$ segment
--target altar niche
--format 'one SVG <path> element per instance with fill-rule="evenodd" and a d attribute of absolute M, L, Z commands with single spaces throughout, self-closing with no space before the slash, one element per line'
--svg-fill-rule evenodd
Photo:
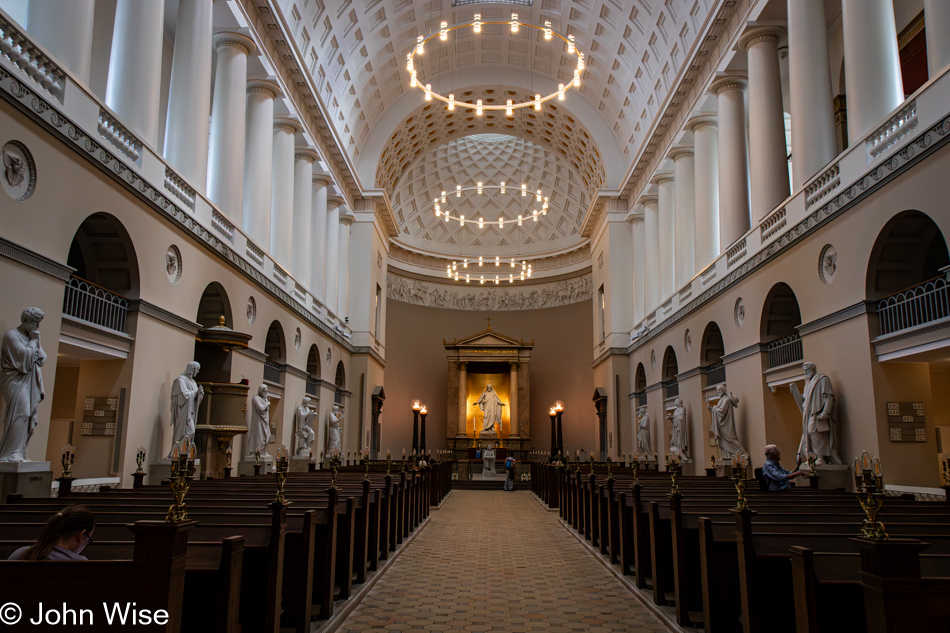
<path fill-rule="evenodd" d="M 493 331 L 489 325 L 484 331 L 468 337 L 443 342 L 447 352 L 448 370 L 447 424 L 446 429 L 448 444 L 455 449 L 464 449 L 476 444 L 502 446 L 515 451 L 521 450 L 530 444 L 530 384 L 529 373 L 530 353 L 535 341 L 528 343 Z M 483 431 L 483 413 L 476 404 L 490 383 L 503 405 L 501 423 L 491 432 Z"/>

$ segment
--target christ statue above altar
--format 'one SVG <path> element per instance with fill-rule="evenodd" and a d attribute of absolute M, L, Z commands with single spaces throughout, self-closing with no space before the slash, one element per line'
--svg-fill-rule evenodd
<path fill-rule="evenodd" d="M 479 398 L 475 403 L 483 413 L 483 432 L 500 430 L 502 421 L 502 409 L 505 405 L 501 401 L 490 382 Z"/>

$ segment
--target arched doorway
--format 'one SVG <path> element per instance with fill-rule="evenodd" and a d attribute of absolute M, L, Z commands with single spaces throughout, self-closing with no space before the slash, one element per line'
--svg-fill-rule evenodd
<path fill-rule="evenodd" d="M 768 355 L 768 367 L 771 369 L 794 363 L 800 363 L 803 359 L 803 348 L 801 338 L 797 328 L 801 323 L 801 314 L 796 295 L 788 285 L 780 281 L 772 287 L 767 296 L 762 310 L 760 340 L 767 345 Z"/>
<path fill-rule="evenodd" d="M 306 369 L 307 373 L 306 386 L 306 393 L 312 397 L 317 398 L 318 394 L 319 383 L 321 376 L 320 354 L 316 344 L 312 344 L 309 350 Z"/>
<path fill-rule="evenodd" d="M 337 363 L 334 383 L 336 387 L 335 396 L 335 403 L 343 407 L 344 405 L 344 397 L 346 388 L 345 373 L 345 368 L 342 360 Z"/>
<path fill-rule="evenodd" d="M 671 346 L 668 346 L 664 354 L 662 368 L 662 384 L 665 389 L 665 398 L 672 398 L 679 395 L 679 389 L 678 382 L 676 377 L 678 373 L 678 366 L 675 352 Z"/>
<path fill-rule="evenodd" d="M 636 396 L 636 403 L 637 407 L 645 406 L 647 403 L 647 395 L 646 391 L 647 383 L 645 368 L 643 363 L 639 363 L 635 373 L 634 389 Z"/>
<path fill-rule="evenodd" d="M 82 478 L 108 476 L 124 468 L 122 451 L 115 448 L 125 443 L 127 432 L 127 397 L 132 378 L 128 363 L 132 347 L 129 302 L 140 295 L 140 278 L 135 248 L 129 233 L 118 219 L 107 213 L 95 213 L 86 218 L 77 229 L 65 258 L 68 265 L 75 269 L 65 288 L 59 346 L 46 351 L 56 353 L 58 358 L 51 398 L 54 415 L 50 421 L 45 459 L 59 463 L 61 447 L 68 442 L 78 447 L 73 471 L 74 476 Z M 153 447 L 159 451 L 168 447 Z"/>
<path fill-rule="evenodd" d="M 723 361 L 724 351 L 724 343 L 722 333 L 717 323 L 713 321 L 706 326 L 702 339 L 700 355 L 700 365 L 702 374 L 706 377 L 704 387 L 709 387 L 720 383 L 724 383 L 726 379 L 725 368 Z"/>
<path fill-rule="evenodd" d="M 901 330 L 917 327 L 950 315 L 947 287 L 947 272 L 940 272 L 950 264 L 946 242 L 939 228 L 930 217 L 919 211 L 911 210 L 897 214 L 882 229 L 872 249 L 867 273 L 867 299 L 878 302 L 880 334 L 885 335 Z"/>
<path fill-rule="evenodd" d="M 264 379 L 273 383 L 283 385 L 283 380 L 284 372 L 286 368 L 286 350 L 285 339 L 283 329 L 279 321 L 275 320 L 269 325 L 265 341 L 265 353 L 268 357 L 265 361 L 264 374 Z"/>

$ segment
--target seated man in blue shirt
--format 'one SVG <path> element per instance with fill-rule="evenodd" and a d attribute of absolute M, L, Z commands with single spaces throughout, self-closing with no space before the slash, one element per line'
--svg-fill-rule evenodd
<path fill-rule="evenodd" d="M 777 446 L 773 444 L 765 446 L 765 455 L 767 459 L 763 466 L 762 473 L 769 485 L 769 491 L 784 491 L 790 488 L 789 480 L 805 475 L 800 471 L 790 472 L 783 468 L 779 462 L 781 455 Z"/>

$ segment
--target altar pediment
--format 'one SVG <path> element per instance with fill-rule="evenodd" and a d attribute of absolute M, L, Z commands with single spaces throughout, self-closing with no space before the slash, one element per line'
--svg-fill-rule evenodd
<path fill-rule="evenodd" d="M 534 345 L 534 340 L 527 344 L 523 339 L 516 339 L 492 330 L 489 326 L 486 330 L 461 339 L 455 339 L 450 342 L 443 338 L 443 343 L 446 349 L 457 348 L 510 348 L 531 349 Z"/>

